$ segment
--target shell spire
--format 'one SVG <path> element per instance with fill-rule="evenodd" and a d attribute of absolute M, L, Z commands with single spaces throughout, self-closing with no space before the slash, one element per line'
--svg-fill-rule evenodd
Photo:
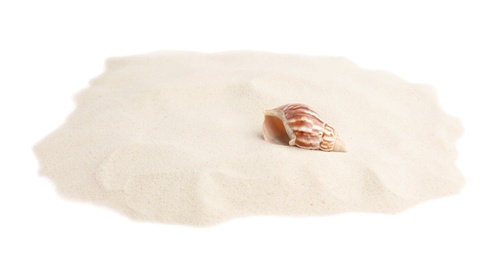
<path fill-rule="evenodd" d="M 283 144 L 287 144 L 291 146 L 295 146 L 306 149 L 318 149 L 324 151 L 343 152 L 347 152 L 344 142 L 340 139 L 333 127 L 323 121 L 317 113 L 308 106 L 301 104 L 287 104 L 264 112 L 265 116 L 263 127 L 263 135 L 265 140 L 272 143 Z"/>

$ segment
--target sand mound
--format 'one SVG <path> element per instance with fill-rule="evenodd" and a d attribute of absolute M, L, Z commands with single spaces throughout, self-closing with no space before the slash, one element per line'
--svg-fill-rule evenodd
<path fill-rule="evenodd" d="M 105 73 L 91 82 L 91 86 L 76 96 L 77 108 L 60 128 L 36 145 L 35 150 L 40 162 L 40 173 L 54 181 L 60 193 L 71 198 L 105 205 L 140 220 L 199 225 L 208 225 L 245 215 L 323 215 L 349 211 L 380 212 L 387 213 L 398 212 L 425 200 L 458 193 L 463 185 L 463 179 L 455 165 L 456 155 L 455 142 L 463 131 L 458 120 L 444 113 L 439 106 L 435 93 L 430 87 L 408 83 L 388 73 L 364 70 L 344 58 L 298 56 L 251 52 L 238 52 L 211 54 L 165 52 L 139 56 L 109 59 Z M 348 153 L 321 152 L 268 143 L 262 137 L 263 110 L 287 103 L 305 103 L 313 108 L 337 130 L 349 149 Z"/>

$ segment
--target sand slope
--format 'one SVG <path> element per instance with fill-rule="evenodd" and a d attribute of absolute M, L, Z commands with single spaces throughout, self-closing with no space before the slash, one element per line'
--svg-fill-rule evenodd
<path fill-rule="evenodd" d="M 40 162 L 40 173 L 54 181 L 60 193 L 70 198 L 92 202 L 110 207 L 138 220 L 198 225 L 214 224 L 236 217 L 250 215 L 323 215 L 349 211 L 394 213 L 426 200 L 459 193 L 464 181 L 455 165 L 456 156 L 455 143 L 462 131 L 459 121 L 441 111 L 433 88 L 406 82 L 389 73 L 364 70 L 344 58 L 299 56 L 252 52 L 235 52 L 212 54 L 180 52 L 161 52 L 145 55 L 109 59 L 105 73 L 91 82 L 91 86 L 76 95 L 77 108 L 62 126 L 34 147 Z M 305 103 L 313 108 L 336 129 L 351 151 L 347 153 L 329 153 L 267 143 L 262 138 L 263 110 L 287 103 Z"/>

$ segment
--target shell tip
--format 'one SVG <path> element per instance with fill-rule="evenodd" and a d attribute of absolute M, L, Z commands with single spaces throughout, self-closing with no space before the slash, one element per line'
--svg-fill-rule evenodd
<path fill-rule="evenodd" d="M 347 147 L 346 147 L 344 142 L 338 137 L 335 142 L 335 144 L 333 148 L 333 152 L 348 152 L 348 151 Z"/>

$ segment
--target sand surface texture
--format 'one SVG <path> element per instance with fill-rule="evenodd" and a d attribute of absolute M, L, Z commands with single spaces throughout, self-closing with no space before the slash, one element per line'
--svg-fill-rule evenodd
<path fill-rule="evenodd" d="M 465 181 L 455 166 L 457 153 L 455 143 L 463 131 L 460 122 L 441 110 L 435 92 L 431 87 L 409 83 L 389 73 L 362 69 L 345 58 L 284 55 L 254 52 L 238 52 L 209 54 L 178 52 L 161 52 L 146 55 L 108 59 L 106 71 L 75 97 L 77 107 L 63 125 L 35 146 L 35 152 L 40 161 L 40 174 L 53 180 L 59 192 L 67 197 L 107 206 L 138 220 L 193 225 L 212 225 L 237 217 L 255 215 L 283 215 L 296 216 L 325 215 L 350 211 L 392 213 L 401 211 L 426 200 L 459 193 Z M 350 151 L 346 153 L 324 152 L 268 143 L 262 137 L 263 111 L 288 103 L 305 103 L 336 129 Z"/>

